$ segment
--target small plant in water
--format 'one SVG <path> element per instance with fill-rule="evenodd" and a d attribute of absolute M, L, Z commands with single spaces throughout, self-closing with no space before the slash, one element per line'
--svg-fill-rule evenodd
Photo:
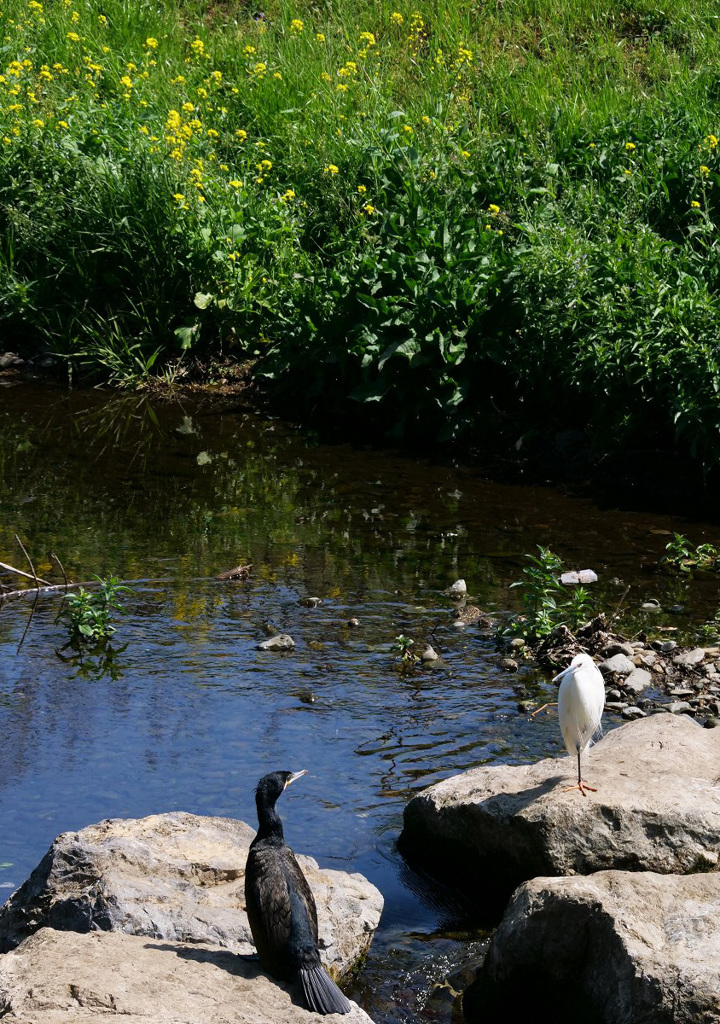
<path fill-rule="evenodd" d="M 660 560 L 660 566 L 667 571 L 684 574 L 691 574 L 695 569 L 716 572 L 720 571 L 720 550 L 712 544 L 707 543 L 695 546 L 685 535 L 674 533 L 673 538 L 666 546 L 666 553 Z"/>
<path fill-rule="evenodd" d="M 400 671 L 407 671 L 415 667 L 420 661 L 419 657 L 410 649 L 414 643 L 412 639 L 402 634 L 395 638 L 395 649 L 400 657 Z"/>
<path fill-rule="evenodd" d="M 570 590 L 559 581 L 563 567 L 562 560 L 548 548 L 538 545 L 539 556 L 525 554 L 530 563 L 523 571 L 524 579 L 514 582 L 511 587 L 524 587 L 523 599 L 524 613 L 512 617 L 510 625 L 502 632 L 506 635 L 520 636 L 532 642 L 547 637 L 558 625 L 565 625 L 573 631 L 594 614 L 594 605 L 585 587 L 576 587 Z"/>
<path fill-rule="evenodd" d="M 67 594 L 65 600 L 66 604 L 59 617 L 67 624 L 70 634 L 70 644 L 75 647 L 91 645 L 96 645 L 108 639 L 116 630 L 110 620 L 114 612 L 127 613 L 118 599 L 118 594 L 123 591 L 130 591 L 129 587 L 121 585 L 117 577 L 112 576 L 107 579 L 97 578 L 99 586 L 97 591 L 90 591 L 81 586 L 74 592 Z"/>

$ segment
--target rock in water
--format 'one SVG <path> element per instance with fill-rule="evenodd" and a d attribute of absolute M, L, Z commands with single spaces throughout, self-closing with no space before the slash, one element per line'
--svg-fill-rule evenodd
<path fill-rule="evenodd" d="M 0 1009 L 4 1024 L 90 1024 L 112 1019 L 132 1024 L 298 1024 L 317 1019 L 294 1001 L 290 988 L 274 981 L 259 971 L 255 957 L 243 957 L 215 945 L 199 945 L 119 933 L 93 932 L 82 934 L 43 928 L 23 942 L 17 949 L 0 958 Z M 372 1024 L 370 1017 L 353 1002 L 351 1012 L 342 1018 L 343 1024 Z"/>
<path fill-rule="evenodd" d="M 585 799 L 563 788 L 575 781 L 576 766 L 573 758 L 547 759 L 531 765 L 480 767 L 447 779 L 419 793 L 406 806 L 400 847 L 409 861 L 432 869 L 441 878 L 457 879 L 462 871 L 469 887 L 480 882 L 485 893 L 503 889 L 506 896 L 518 883 L 538 875 L 586 874 L 610 868 L 686 874 L 708 853 L 720 847 L 720 730 L 705 730 L 686 716 L 653 715 L 613 730 L 590 749 L 585 769 L 589 782 L 598 789 Z"/>
<path fill-rule="evenodd" d="M 585 878 L 535 878 L 518 889 L 496 932 L 478 978 L 465 995 L 463 1005 L 468 1021 L 543 1019 L 543 997 L 556 1014 L 570 994 L 576 1011 L 569 1019 L 670 1024 L 714 1024 L 720 1020 L 720 876 L 717 872 L 678 876 L 642 872 L 602 871 Z"/>
<path fill-rule="evenodd" d="M 58 837 L 31 876 L 0 910 L 0 951 L 11 949 L 42 926 L 75 931 L 120 931 L 160 940 L 210 943 L 245 955 L 255 951 L 245 910 L 244 872 L 247 853 L 255 831 L 239 820 L 174 812 L 141 819 L 112 819 Z M 339 976 L 351 969 L 367 950 L 384 904 L 380 892 L 361 875 L 321 869 L 311 857 L 297 856 L 314 894 L 318 909 L 321 953 L 324 964 Z"/>

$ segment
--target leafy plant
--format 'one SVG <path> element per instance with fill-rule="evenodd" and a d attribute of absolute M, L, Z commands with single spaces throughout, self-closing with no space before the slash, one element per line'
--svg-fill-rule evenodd
<path fill-rule="evenodd" d="M 421 659 L 410 649 L 415 642 L 410 638 L 402 634 L 395 638 L 395 648 L 400 656 L 400 671 L 406 671 L 414 669 Z"/>
<path fill-rule="evenodd" d="M 694 545 L 685 535 L 674 533 L 673 538 L 666 546 L 666 553 L 660 560 L 660 567 L 666 571 L 683 574 L 691 574 L 695 570 L 714 572 L 720 571 L 720 549 L 709 543 Z"/>
<path fill-rule="evenodd" d="M 563 561 L 548 548 L 538 545 L 538 556 L 528 554 L 524 556 L 532 563 L 523 570 L 524 578 L 511 584 L 511 588 L 520 587 L 524 588 L 523 599 L 524 613 L 513 616 L 509 626 L 504 629 L 505 634 L 520 636 L 530 642 L 535 642 L 547 636 L 559 625 L 565 625 L 572 631 L 593 615 L 594 609 L 592 599 L 585 588 L 577 587 L 570 589 L 560 582 L 560 576 L 563 570 Z"/>
<path fill-rule="evenodd" d="M 98 591 L 90 591 L 81 586 L 75 591 L 68 593 L 65 598 L 65 604 L 60 616 L 67 626 L 70 634 L 70 644 L 75 647 L 93 645 L 97 645 L 108 639 L 116 630 L 110 621 L 113 613 L 118 612 L 125 615 L 126 611 L 117 596 L 124 591 L 129 592 L 130 588 L 120 584 L 117 577 L 112 576 L 106 579 L 96 577 L 98 584 Z"/>

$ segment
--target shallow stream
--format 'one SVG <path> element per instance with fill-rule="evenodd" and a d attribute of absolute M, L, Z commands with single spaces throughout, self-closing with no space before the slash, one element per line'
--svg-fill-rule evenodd
<path fill-rule="evenodd" d="M 28 568 L 13 535 L 21 536 L 40 576 L 60 579 L 48 553 L 55 552 L 74 581 L 115 574 L 131 587 L 108 652 L 78 660 L 67 647 L 58 597 L 40 599 L 28 626 L 31 598 L 0 604 L 0 903 L 25 879 L 57 834 L 109 817 L 135 817 L 176 809 L 255 822 L 253 793 L 256 780 L 268 770 L 308 768 L 309 774 L 282 799 L 286 838 L 297 851 L 311 854 L 325 866 L 364 873 L 385 894 L 385 910 L 369 959 L 351 991 L 378 1024 L 459 1019 L 453 994 L 481 955 L 486 935 L 467 919 L 453 892 L 412 872 L 395 849 L 405 803 L 416 790 L 471 766 L 565 756 L 553 711 L 531 718 L 517 709 L 519 697 L 551 697 L 553 686 L 530 667 L 512 675 L 500 669 L 492 629 L 454 627 L 447 586 L 465 577 L 473 602 L 495 615 L 519 608 L 520 592 L 509 588 L 538 544 L 551 546 L 571 569 L 595 568 L 604 607 L 611 610 L 622 600 L 633 610 L 652 597 L 676 612 L 644 613 L 646 621 L 687 629 L 719 605 L 717 582 L 678 583 L 651 571 L 674 529 L 717 544 L 720 528 L 658 514 L 609 508 L 552 488 L 492 483 L 474 468 L 325 443 L 231 401 L 193 398 L 173 402 L 146 395 L 71 394 L 22 385 L 0 388 L 0 561 Z M 398 672 L 397 636 L 432 642 L 442 660 L 414 675 Z M 256 644 L 275 632 L 291 633 L 297 648 L 288 655 L 257 651 Z M 247 562 L 254 567 L 247 581 L 219 581 L 218 573 Z"/>

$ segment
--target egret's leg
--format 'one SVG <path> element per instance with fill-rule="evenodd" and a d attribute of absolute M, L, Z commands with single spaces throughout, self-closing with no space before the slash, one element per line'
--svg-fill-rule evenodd
<path fill-rule="evenodd" d="M 581 753 L 579 748 L 577 752 L 578 770 L 578 781 L 576 785 L 564 788 L 563 792 L 568 792 L 577 789 L 579 789 L 583 796 L 586 796 L 586 791 L 597 792 L 597 789 L 582 782 L 581 775 Z"/>

